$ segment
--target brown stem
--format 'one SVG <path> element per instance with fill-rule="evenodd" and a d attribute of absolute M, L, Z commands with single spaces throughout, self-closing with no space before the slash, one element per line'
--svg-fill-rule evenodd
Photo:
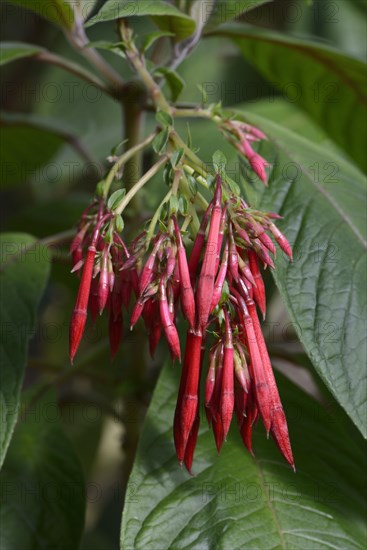
<path fill-rule="evenodd" d="M 123 418 L 126 431 L 124 446 L 125 451 L 122 478 L 122 491 L 125 492 L 127 484 L 133 465 L 140 434 L 140 429 L 142 420 L 141 397 L 144 386 L 146 358 L 145 334 L 142 326 L 138 324 L 129 343 L 125 345 L 126 356 L 132 358 L 126 375 L 131 382 L 131 394 L 124 397 L 124 409 Z M 125 86 L 122 103 L 124 127 L 125 150 L 130 149 L 140 142 L 145 118 L 143 106 L 146 102 L 146 88 L 139 83 L 132 82 Z M 128 193 L 141 178 L 142 172 L 142 151 L 138 150 L 134 155 L 125 165 L 123 177 Z M 140 215 L 142 204 L 140 194 L 133 196 L 130 204 L 135 215 L 130 218 L 130 228 L 132 235 L 138 231 L 140 223 Z M 134 406 L 130 407 L 133 401 Z"/>
<path fill-rule="evenodd" d="M 142 130 L 145 118 L 145 114 L 143 110 L 143 106 L 146 100 L 146 90 L 139 82 L 131 81 L 125 86 L 123 102 L 124 139 L 126 140 L 125 146 L 125 150 L 130 149 L 142 141 Z M 128 190 L 132 188 L 136 182 L 140 179 L 142 170 L 142 156 L 141 151 L 137 151 L 126 163 L 124 169 L 124 181 Z M 136 195 L 131 204 L 136 214 L 140 213 L 141 205 L 141 199 L 140 195 Z"/>

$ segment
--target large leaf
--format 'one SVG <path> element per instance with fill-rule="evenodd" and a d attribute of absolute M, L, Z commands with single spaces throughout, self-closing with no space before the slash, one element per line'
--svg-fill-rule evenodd
<path fill-rule="evenodd" d="M 363 549 L 365 544 L 364 522 L 365 504 L 362 491 L 365 461 L 360 436 L 357 443 L 351 438 L 349 421 L 344 425 L 331 416 L 309 397 L 290 383 L 282 379 L 280 390 L 288 417 L 297 470 L 296 475 L 286 466 L 274 444 L 256 426 L 254 447 L 256 459 L 252 458 L 243 447 L 233 429 L 219 458 L 216 453 L 212 434 L 203 425 L 199 437 L 194 464 L 195 477 L 191 477 L 179 468 L 174 450 L 172 432 L 173 414 L 178 387 L 178 371 L 166 366 L 161 374 L 146 420 L 136 459 L 127 490 L 122 524 L 121 547 L 125 550 L 209 549 L 254 550 L 277 548 L 297 550 L 314 549 Z"/>
<path fill-rule="evenodd" d="M 316 369 L 332 393 L 363 434 L 367 435 L 366 420 L 366 302 L 365 283 L 367 250 L 366 229 L 366 184 L 364 176 L 344 159 L 333 154 L 330 150 L 314 144 L 267 120 L 251 115 L 248 119 L 257 124 L 266 132 L 277 151 L 268 189 L 264 191 L 259 187 L 258 192 L 262 194 L 259 207 L 279 212 L 285 219 L 278 224 L 295 248 L 295 262 L 291 264 L 280 254 L 276 261 L 275 278 L 292 320 L 299 328 L 299 336 Z"/>
<path fill-rule="evenodd" d="M 35 115 L 20 113 L 10 113 L 0 112 L 0 127 L 3 138 L 0 145 L 2 164 L 0 187 L 4 188 L 23 183 L 33 176 L 38 169 L 43 168 L 38 174 L 39 179 L 46 183 L 55 181 L 61 171 L 61 167 L 56 163 L 51 163 L 49 167 L 45 166 L 63 144 L 67 143 L 75 149 L 85 162 L 91 158 L 83 143 L 74 135 L 69 125 L 60 120 L 43 118 Z"/>
<path fill-rule="evenodd" d="M 161 0 L 137 0 L 134 2 L 127 0 L 108 0 L 102 7 L 98 13 L 87 22 L 86 26 L 88 27 L 96 23 L 114 20 L 120 18 L 147 16 L 153 17 L 158 26 L 166 31 L 174 33 L 177 39 L 181 40 L 191 35 L 195 30 L 195 22 L 191 18 L 171 4 Z"/>
<path fill-rule="evenodd" d="M 367 127 L 365 123 L 367 115 L 367 72 L 365 63 L 323 44 L 294 38 L 238 24 L 228 24 L 215 31 L 216 34 L 232 38 L 249 61 L 287 97 L 302 106 L 350 156 L 362 169 L 367 170 L 367 158 L 365 150 Z"/>
<path fill-rule="evenodd" d="M 207 20 L 206 26 L 208 29 L 221 24 L 225 23 L 225 22 L 236 18 L 243 14 L 264 4 L 271 2 L 273 0 L 214 0 L 210 15 Z M 204 3 L 202 7 L 203 10 L 209 10 L 208 3 Z"/>
<path fill-rule="evenodd" d="M 0 311 L 2 322 L 2 335 L 0 349 L 0 419 L 1 425 L 0 436 L 0 467 L 4 459 L 14 428 L 18 413 L 20 393 L 26 361 L 28 342 L 34 330 L 36 317 L 36 309 L 46 283 L 49 271 L 49 264 L 47 250 L 38 244 L 34 246 L 35 241 L 33 237 L 23 234 L 3 233 L 0 237 L 0 284 L 1 288 L 0 299 Z"/>
<path fill-rule="evenodd" d="M 36 45 L 24 43 L 12 42 L 0 42 L 0 66 L 21 58 L 30 57 L 35 55 L 44 50 L 42 47 Z"/>
<path fill-rule="evenodd" d="M 1 550 L 17 550 L 50 549 L 61 550 L 78 548 L 84 523 L 85 491 L 82 470 L 69 441 L 66 437 L 58 420 L 57 404 L 48 397 L 30 408 L 29 413 L 17 427 L 0 477 L 2 492 L 0 515 L 2 528 L 1 539 Z"/>
<path fill-rule="evenodd" d="M 66 29 L 72 29 L 74 24 L 74 13 L 72 7 L 72 3 L 70 3 L 66 0 L 48 0 L 46 3 L 39 0 L 7 0 L 12 3 L 19 5 L 28 9 L 40 16 Z"/>

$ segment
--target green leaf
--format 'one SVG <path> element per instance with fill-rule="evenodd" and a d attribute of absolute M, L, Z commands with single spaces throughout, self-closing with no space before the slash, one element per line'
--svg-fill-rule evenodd
<path fill-rule="evenodd" d="M 27 57 L 31 57 L 45 50 L 41 47 L 36 45 L 18 42 L 0 42 L 0 66 L 16 60 L 21 59 Z"/>
<path fill-rule="evenodd" d="M 65 142 L 70 144 L 84 160 L 91 160 L 89 153 L 77 137 L 72 133 L 72 129 L 61 120 L 47 119 L 32 114 L 0 112 L 0 127 L 3 138 L 0 142 L 0 149 L 2 160 L 2 168 L 0 186 L 4 188 L 24 183 L 33 176 L 38 169 L 47 164 Z M 47 180 L 57 176 L 60 167 L 53 164 L 49 170 L 45 169 L 44 173 L 40 172 L 37 177 Z"/>
<path fill-rule="evenodd" d="M 109 210 L 113 210 L 118 207 L 118 206 L 123 198 L 125 197 L 126 193 L 126 189 L 119 189 L 114 192 L 113 192 L 109 198 L 107 203 L 107 207 Z"/>
<path fill-rule="evenodd" d="M 169 113 L 165 111 L 158 111 L 155 117 L 158 123 L 164 126 L 173 126 L 173 119 Z"/>
<path fill-rule="evenodd" d="M 8 0 L 10 3 L 19 5 L 32 11 L 38 15 L 58 25 L 63 28 L 72 29 L 74 25 L 74 12 L 70 3 L 66 0 L 48 0 L 46 3 L 39 0 Z"/>
<path fill-rule="evenodd" d="M 17 427 L 0 478 L 2 495 L 0 509 L 0 517 L 2 528 L 1 540 L 3 549 L 20 549 L 25 550 L 53 548 L 55 549 L 78 548 L 84 523 L 85 491 L 82 469 L 69 441 L 66 437 L 59 422 L 59 413 L 56 402 L 48 396 L 30 408 L 28 414 L 24 414 L 23 420 Z"/>
<path fill-rule="evenodd" d="M 179 210 L 179 203 L 178 198 L 174 195 L 172 195 L 169 200 L 169 210 L 170 214 L 172 214 L 176 215 Z"/>
<path fill-rule="evenodd" d="M 207 430 L 204 413 L 193 467 L 194 478 L 179 467 L 173 445 L 172 424 L 179 383 L 179 371 L 166 365 L 161 374 L 146 419 L 135 462 L 127 489 L 121 532 L 121 547 L 125 550 L 140 550 L 144 548 L 175 549 L 191 549 L 212 548 L 238 550 L 249 549 L 260 550 L 272 548 L 299 550 L 312 549 L 365 549 L 365 503 L 362 488 L 366 475 L 363 442 L 359 436 L 356 442 L 352 437 L 353 427 L 344 415 L 344 422 L 338 421 L 312 399 L 295 386 L 282 378 L 279 388 L 288 420 L 297 469 L 296 475 L 286 466 L 275 445 L 258 425 L 254 430 L 254 448 L 256 459 L 252 458 L 239 440 L 235 422 L 219 458 L 216 451 L 213 435 Z"/>
<path fill-rule="evenodd" d="M 2 233 L 0 237 L 0 285 L 1 289 L 0 298 L 0 307 L 3 333 L 0 348 L 0 376 L 1 380 L 0 391 L 0 420 L 1 424 L 0 451 L 0 467 L 4 459 L 17 420 L 20 395 L 27 355 L 28 342 L 32 335 L 35 328 L 36 312 L 38 304 L 45 287 L 49 272 L 49 252 L 29 235 L 12 233 Z"/>
<path fill-rule="evenodd" d="M 152 143 L 152 146 L 154 150 L 157 154 L 161 154 L 164 151 L 168 141 L 169 135 L 169 131 L 168 127 L 166 127 L 163 129 L 157 134 Z"/>
<path fill-rule="evenodd" d="M 253 115 L 245 118 L 258 126 L 266 133 L 275 147 L 274 164 L 266 192 L 259 188 L 262 195 L 258 207 L 280 213 L 285 219 L 276 224 L 294 247 L 294 263 L 290 264 L 281 253 L 276 260 L 276 269 L 273 274 L 292 320 L 299 329 L 299 337 L 316 369 L 328 388 L 362 433 L 367 436 L 366 417 L 366 337 L 363 319 L 366 319 L 366 304 L 365 281 L 367 250 L 365 215 L 366 209 L 366 185 L 364 176 L 350 164 L 327 149 L 306 140 L 274 123 Z"/>
<path fill-rule="evenodd" d="M 163 75 L 169 87 L 171 94 L 171 98 L 174 103 L 177 100 L 181 93 L 185 85 L 185 82 L 177 72 L 172 70 L 165 67 L 159 67 L 153 71 L 155 75 Z"/>
<path fill-rule="evenodd" d="M 367 72 L 365 63 L 323 44 L 299 39 L 238 24 L 229 24 L 218 29 L 214 34 L 232 38 L 246 58 L 292 102 L 297 103 L 320 124 L 334 141 L 347 152 L 350 156 L 363 170 L 367 170 L 367 157 L 365 150 L 367 127 L 364 122 L 367 116 Z"/>
<path fill-rule="evenodd" d="M 124 59 L 126 58 L 125 52 L 125 48 L 123 42 L 112 42 L 100 40 L 96 41 L 93 41 L 88 43 L 86 47 L 104 50 L 115 54 Z"/>
<path fill-rule="evenodd" d="M 144 53 L 146 51 L 159 39 L 163 37 L 171 37 L 175 35 L 171 32 L 160 31 L 156 31 L 145 35 L 143 40 L 142 45 L 141 51 Z"/>
<path fill-rule="evenodd" d="M 364 0 L 351 0 L 351 2 L 359 11 L 361 13 L 364 15 L 365 18 L 366 14 L 366 4 Z"/>
<path fill-rule="evenodd" d="M 88 21 L 85 27 L 88 27 L 100 22 L 110 21 L 123 18 L 146 16 L 151 16 L 159 27 L 165 31 L 174 34 L 177 40 L 181 40 L 191 35 L 195 30 L 195 23 L 191 18 L 171 4 L 161 0 L 136 0 L 134 3 L 129 0 L 108 0 L 102 7 L 97 14 Z"/>
<path fill-rule="evenodd" d="M 170 159 L 171 164 L 174 169 L 177 165 L 178 165 L 182 158 L 184 154 L 184 151 L 181 147 L 180 149 L 177 149 L 172 155 Z"/>
<path fill-rule="evenodd" d="M 115 219 L 115 224 L 116 230 L 120 233 L 123 231 L 124 227 L 124 223 L 123 219 L 121 215 L 117 215 Z"/>
<path fill-rule="evenodd" d="M 227 160 L 223 152 L 219 150 L 217 150 L 213 155 L 213 162 L 214 168 L 216 172 L 221 172 L 224 170 L 227 163 Z"/>
<path fill-rule="evenodd" d="M 249 11 L 272 1 L 273 0 L 216 0 L 207 6 L 203 7 L 209 11 L 207 19 L 206 26 L 208 29 L 222 24 L 228 21 L 236 18 Z"/>

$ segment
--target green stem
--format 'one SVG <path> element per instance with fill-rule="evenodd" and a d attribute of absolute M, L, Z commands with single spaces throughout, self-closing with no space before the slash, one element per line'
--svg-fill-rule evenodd
<path fill-rule="evenodd" d="M 193 205 L 194 203 L 200 208 L 203 210 L 206 210 L 208 203 L 204 197 L 198 192 L 194 195 L 193 194 L 190 189 L 189 183 L 185 177 L 184 176 L 181 180 L 180 185 L 181 191 L 185 194 L 188 199 L 190 204 Z"/>
<path fill-rule="evenodd" d="M 124 81 L 120 76 L 103 58 L 94 48 L 88 46 L 89 40 L 81 23 L 74 28 L 72 32 L 66 32 L 66 36 L 72 46 L 93 66 L 97 69 L 100 73 L 109 83 L 111 85 L 115 95 L 122 91 L 125 85 Z"/>
<path fill-rule="evenodd" d="M 164 155 L 148 170 L 130 190 L 126 195 L 120 204 L 115 210 L 116 215 L 121 214 L 129 203 L 130 203 L 132 199 L 141 188 L 155 175 L 166 162 L 168 157 Z"/>
<path fill-rule="evenodd" d="M 126 149 L 136 146 L 141 141 L 141 137 L 145 114 L 142 108 L 146 96 L 144 88 L 143 90 L 132 81 L 125 88 L 125 94 L 122 105 L 123 107 L 124 131 L 124 136 L 126 140 Z M 129 157 L 124 168 L 124 180 L 128 189 L 132 188 L 139 179 L 142 171 L 142 160 L 141 149 L 134 151 L 133 155 Z M 139 196 L 134 196 L 133 205 L 136 215 L 141 211 L 141 201 Z"/>
<path fill-rule="evenodd" d="M 185 164 L 183 166 L 184 171 L 191 176 L 195 177 L 196 180 L 202 185 L 206 188 L 208 188 L 207 179 L 201 175 L 195 175 L 195 172 L 199 172 L 199 169 L 201 173 L 201 174 L 205 173 L 207 177 L 207 173 L 196 167 L 195 168 L 189 165 Z"/>
<path fill-rule="evenodd" d="M 209 109 L 204 109 L 200 107 L 195 107 L 191 108 L 172 108 L 172 116 L 176 117 L 193 118 L 202 118 L 213 119 L 213 112 Z"/>
<path fill-rule="evenodd" d="M 162 91 L 149 72 L 146 67 L 144 61 L 132 40 L 132 34 L 125 20 L 121 19 L 118 24 L 121 37 L 126 46 L 126 56 L 132 66 L 146 87 L 156 108 L 170 113 L 171 108 Z"/>
<path fill-rule="evenodd" d="M 111 169 L 106 178 L 103 189 L 103 196 L 106 200 L 111 185 L 118 172 L 120 171 L 121 167 L 131 159 L 136 157 L 142 150 L 152 142 L 157 132 L 153 132 L 142 142 L 137 144 L 129 149 L 120 156 Z M 136 164 L 140 167 L 140 162 Z"/>
<path fill-rule="evenodd" d="M 170 135 L 170 140 L 179 148 L 183 149 L 185 156 L 189 161 L 195 171 L 205 178 L 207 177 L 208 173 L 203 167 L 203 164 L 200 158 L 191 150 L 177 133 L 173 130 Z M 203 182 L 205 181 L 200 181 L 205 187 L 209 186 Z"/>
<path fill-rule="evenodd" d="M 149 227 L 147 233 L 147 242 L 149 243 L 153 236 L 155 228 L 159 218 L 162 209 L 165 203 L 167 203 L 172 195 L 172 189 L 170 189 L 162 200 L 157 209 L 149 225 Z"/>

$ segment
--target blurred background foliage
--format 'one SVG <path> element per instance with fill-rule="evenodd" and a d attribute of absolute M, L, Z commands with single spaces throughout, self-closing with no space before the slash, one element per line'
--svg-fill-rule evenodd
<path fill-rule="evenodd" d="M 123 139 L 121 109 L 118 103 L 63 70 L 26 59 L 4 66 L 1 84 L 1 155 L 2 159 L 0 211 L 3 231 L 20 231 L 42 238 L 73 227 L 108 165 L 106 158 L 114 146 Z M 134 377 L 127 377 L 126 372 L 133 372 L 136 359 L 132 353 L 134 341 L 140 334 L 126 330 L 122 348 L 114 361 L 110 362 L 105 319 L 98 320 L 95 327 L 90 326 L 81 351 L 77 376 L 68 367 L 68 325 L 79 280 L 70 275 L 69 259 L 65 247 L 57 247 L 54 251 L 50 283 L 43 300 L 35 336 L 32 341 L 25 385 L 41 390 L 57 381 L 61 419 L 81 461 L 87 481 L 88 504 L 86 527 L 82 548 L 86 550 L 109 550 L 117 547 L 124 488 L 136 443 L 135 438 L 164 356 L 164 349 L 160 350 L 153 362 L 142 349 L 148 367 L 145 387 L 134 388 Z M 277 121 L 317 143 L 329 143 L 322 130 L 297 109 L 291 97 L 283 96 L 274 88 L 242 57 L 230 41 L 212 37 L 204 40 L 178 70 L 186 82 L 180 102 L 201 102 L 206 89 L 209 102 L 222 101 L 225 106 L 239 104 L 250 111 Z M 361 15 L 364 3 L 350 0 L 316 1 L 307 6 L 303 1 L 277 0 L 243 15 L 242 20 L 264 28 L 317 38 L 361 59 L 366 53 L 365 19 Z M 58 29 L 32 13 L 2 1 L 0 10 L 2 39 L 37 44 L 76 60 L 77 56 Z M 281 357 L 274 363 L 316 396 L 328 394 L 310 374 L 309 362 L 293 333 L 279 334 L 269 343 L 275 357 L 282 339 L 287 341 L 288 357 Z M 200 148 L 200 156 L 209 163 L 213 152 L 219 147 L 228 155 L 233 179 L 239 176 L 239 164 L 227 143 L 204 121 L 194 121 L 190 126 L 194 145 Z M 287 317 L 272 280 L 267 277 L 270 300 L 270 322 L 286 321 Z M 117 41 L 113 23 L 104 23 L 87 30 L 91 41 Z M 157 181 L 144 190 L 142 221 L 159 200 L 161 182 Z M 102 53 L 122 75 L 127 76 L 126 63 L 113 53 Z M 144 19 L 133 23 L 138 34 L 147 33 L 148 22 Z M 147 129 L 155 124 L 153 115 L 147 115 Z M 293 366 L 292 353 L 305 368 Z"/>

